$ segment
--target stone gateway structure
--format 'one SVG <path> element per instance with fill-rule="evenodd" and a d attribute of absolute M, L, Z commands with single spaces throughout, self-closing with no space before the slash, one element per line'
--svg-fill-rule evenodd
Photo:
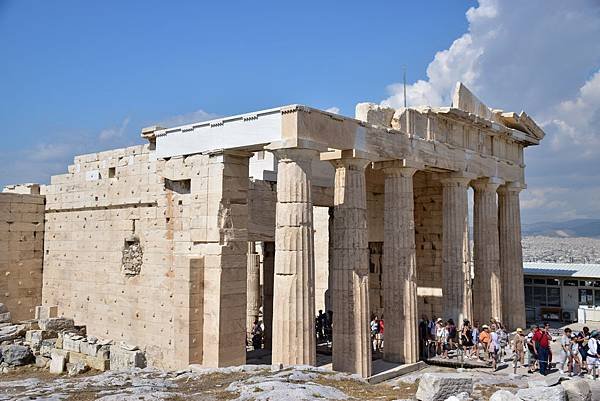
<path fill-rule="evenodd" d="M 528 115 L 490 109 L 458 83 L 451 107 L 392 109 L 365 102 L 356 106 L 356 119 L 295 105 L 172 128 L 151 127 L 141 130 L 145 145 L 78 156 L 65 174 L 54 176 L 38 195 L 19 195 L 14 187 L 0 197 L 2 302 L 10 306 L 23 299 L 19 314 L 34 310 L 26 304 L 37 296 L 45 306 L 58 305 L 58 313 L 87 326 L 88 334 L 136 344 L 145 351 L 148 365 L 174 369 L 197 363 L 212 367 L 243 364 L 252 323 L 257 318 L 264 322 L 265 347 L 272 350 L 272 363 L 316 365 L 315 317 L 319 309 L 333 312 L 333 369 L 371 376 L 370 316 L 374 313 L 385 316 L 385 360 L 410 364 L 418 359 L 417 323 L 420 316 L 487 321 L 494 316 L 512 329 L 525 324 L 519 205 L 519 192 L 525 187 L 523 149 L 539 143 L 545 134 Z M 472 252 L 469 229 L 469 189 L 474 188 Z M 23 266 L 16 262 L 26 251 L 32 253 Z"/>

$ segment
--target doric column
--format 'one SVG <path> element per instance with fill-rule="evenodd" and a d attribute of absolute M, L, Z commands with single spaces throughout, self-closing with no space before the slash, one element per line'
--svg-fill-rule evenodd
<path fill-rule="evenodd" d="M 499 261 L 499 244 L 498 223 L 497 190 L 500 184 L 498 180 L 486 178 L 474 181 L 472 185 L 475 191 L 474 198 L 474 275 L 473 290 L 476 301 L 474 305 L 475 318 L 482 322 L 486 322 L 491 318 L 502 319 L 502 306 L 501 283 Z"/>
<path fill-rule="evenodd" d="M 415 363 L 418 359 L 418 324 L 415 238 L 413 176 L 418 169 L 404 166 L 402 161 L 382 162 L 377 166 L 382 168 L 385 175 L 384 236 L 382 263 L 382 279 L 384 303 L 385 337 L 384 360 L 394 362 Z"/>
<path fill-rule="evenodd" d="M 264 334 L 264 345 L 265 349 L 272 349 L 273 302 L 274 268 L 275 245 L 274 242 L 263 242 L 263 312 Z"/>
<path fill-rule="evenodd" d="M 258 319 L 261 302 L 260 291 L 260 256 L 256 251 L 256 244 L 252 241 L 248 241 L 247 268 L 247 322 L 246 329 L 248 338 L 251 339 L 251 333 L 255 319 Z"/>
<path fill-rule="evenodd" d="M 498 194 L 499 240 L 500 260 L 500 268 L 502 287 L 503 322 L 511 331 L 519 327 L 525 327 L 525 317 L 522 250 L 519 194 L 522 188 L 518 183 L 511 183 L 499 187 Z"/>
<path fill-rule="evenodd" d="M 274 284 L 272 362 L 276 364 L 292 365 L 296 364 L 315 365 L 316 361 L 314 274 L 313 206 L 311 196 L 311 161 L 319 156 L 317 151 L 305 149 L 281 149 L 276 151 L 278 159 L 275 246 L 275 271 Z"/>
<path fill-rule="evenodd" d="M 333 283 L 333 370 L 360 374 L 363 378 L 371 375 L 371 350 L 369 324 L 369 278 L 365 168 L 369 162 L 363 159 L 343 159 L 335 160 L 334 220 L 333 225 Z"/>
<path fill-rule="evenodd" d="M 443 227 L 442 242 L 442 274 L 443 314 L 444 318 L 452 318 L 460 328 L 463 318 L 471 319 L 472 308 L 471 277 L 469 255 L 468 217 L 468 189 L 471 178 L 458 176 L 444 177 L 441 181 L 443 189 L 443 197 L 442 204 L 443 212 L 442 223 Z"/>

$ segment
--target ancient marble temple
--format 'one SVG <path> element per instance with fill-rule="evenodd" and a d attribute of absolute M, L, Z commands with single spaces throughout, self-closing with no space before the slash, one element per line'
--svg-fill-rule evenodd
<path fill-rule="evenodd" d="M 87 326 L 89 334 L 135 343 L 145 351 L 150 366 L 179 369 L 193 362 L 215 367 L 245 363 L 247 338 L 255 318 L 265 323 L 265 344 L 275 364 L 316 364 L 315 316 L 319 309 L 333 312 L 333 369 L 371 376 L 370 317 L 374 312 L 386 318 L 384 360 L 403 363 L 418 361 L 417 323 L 421 315 L 486 322 L 493 316 L 512 329 L 525 324 L 519 194 L 525 187 L 523 150 L 539 143 L 545 134 L 527 114 L 490 109 L 459 83 L 450 107 L 388 108 L 369 103 L 357 104 L 355 119 L 300 105 L 294 105 L 177 127 L 151 127 L 141 130 L 145 145 L 79 156 L 63 175 L 53 176 L 50 184 L 39 189 L 46 202 L 42 217 L 43 248 L 36 251 L 39 274 L 29 275 L 39 288 L 31 304 L 57 305 L 59 313 Z M 469 196 L 473 196 L 472 236 L 469 229 Z M 15 291 L 5 303 L 20 296 Z"/>

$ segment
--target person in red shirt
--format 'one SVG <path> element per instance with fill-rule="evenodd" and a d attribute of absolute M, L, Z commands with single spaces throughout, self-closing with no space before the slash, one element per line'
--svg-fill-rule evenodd
<path fill-rule="evenodd" d="M 536 331 L 533 337 L 533 341 L 536 352 L 537 358 L 539 362 L 540 374 L 547 375 L 548 371 L 548 363 L 550 344 L 550 338 L 548 333 L 545 327 L 542 327 Z"/>

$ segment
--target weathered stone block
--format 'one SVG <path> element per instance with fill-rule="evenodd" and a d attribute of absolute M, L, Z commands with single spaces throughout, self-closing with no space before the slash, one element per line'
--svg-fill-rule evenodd
<path fill-rule="evenodd" d="M 69 355 L 69 359 L 70 363 L 76 363 L 80 362 L 83 363 L 90 368 L 100 371 L 105 371 L 110 369 L 110 359 L 106 358 L 102 356 L 94 357 L 80 353 L 71 352 Z"/>
<path fill-rule="evenodd" d="M 360 120 L 376 125 L 387 127 L 391 127 L 392 119 L 396 110 L 394 108 L 381 106 L 374 103 L 357 103 L 355 111 L 355 115 L 356 119 Z"/>
<path fill-rule="evenodd" d="M 146 360 L 145 356 L 143 352 L 139 350 L 135 350 L 131 351 L 123 349 L 120 345 L 110 345 L 110 366 L 111 370 L 120 370 L 132 368 L 142 368 L 146 367 Z"/>
<path fill-rule="evenodd" d="M 561 385 L 565 390 L 568 401 L 592 401 L 592 394 L 591 389 L 589 384 L 586 380 L 580 379 L 572 379 L 570 380 L 562 381 Z"/>
<path fill-rule="evenodd" d="M 0 352 L 2 357 L 2 361 L 10 365 L 16 366 L 20 366 L 29 364 L 33 362 L 34 358 L 33 354 L 31 350 L 28 346 L 18 345 L 6 345 L 1 347 L 0 348 Z"/>
<path fill-rule="evenodd" d="M 38 323 L 41 330 L 46 330 L 60 332 L 65 330 L 69 330 L 74 328 L 74 323 L 73 319 L 67 318 L 58 317 L 54 318 L 40 319 Z"/>
<path fill-rule="evenodd" d="M 81 352 L 81 348 L 82 338 L 79 336 L 75 336 L 65 335 L 63 338 L 63 346 L 62 348 L 66 351 Z"/>
<path fill-rule="evenodd" d="M 473 391 L 473 381 L 471 377 L 463 374 L 445 373 L 426 373 L 421 377 L 416 395 L 416 398 L 421 401 L 443 401 L 452 396 L 464 392 L 470 395 Z"/>
<path fill-rule="evenodd" d="M 36 306 L 35 311 L 35 319 L 41 319 L 56 318 L 58 315 L 58 307 L 56 306 Z"/>
<path fill-rule="evenodd" d="M 26 332 L 25 341 L 30 344 L 34 348 L 38 349 L 41 345 L 42 341 L 48 339 L 57 337 L 57 333 L 53 331 L 37 330 L 30 330 Z"/>
<path fill-rule="evenodd" d="M 67 361 L 68 361 L 69 353 L 61 350 L 53 350 L 51 354 L 50 368 L 49 369 L 51 374 L 61 374 L 64 372 Z"/>
<path fill-rule="evenodd" d="M 50 358 L 52 350 L 56 348 L 57 338 L 52 338 L 54 339 L 48 339 L 41 342 L 39 351 L 40 355 L 45 357 Z"/>
<path fill-rule="evenodd" d="M 35 363 L 36 367 L 43 368 L 49 367 L 49 366 L 51 359 L 47 357 L 41 355 L 37 355 L 35 358 Z"/>
<path fill-rule="evenodd" d="M 67 363 L 66 365 L 66 369 L 69 376 L 75 376 L 85 372 L 90 369 L 89 368 L 84 362 L 78 361 L 80 362 L 72 363 Z"/>
<path fill-rule="evenodd" d="M 0 323 L 10 323 L 11 321 L 11 316 L 10 312 L 3 312 L 5 313 L 0 313 Z"/>

